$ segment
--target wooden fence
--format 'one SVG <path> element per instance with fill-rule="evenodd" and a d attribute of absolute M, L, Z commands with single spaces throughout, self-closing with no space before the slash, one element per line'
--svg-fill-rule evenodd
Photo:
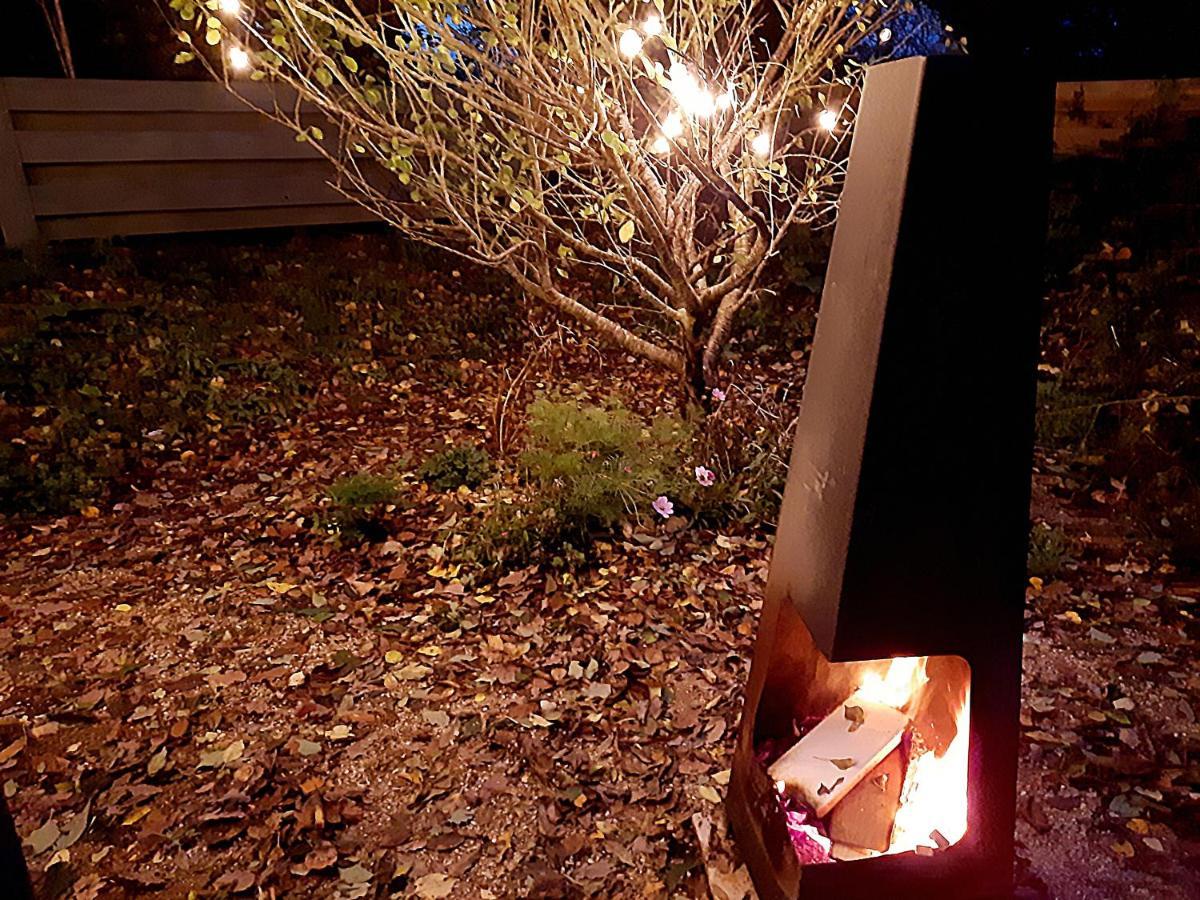
<path fill-rule="evenodd" d="M 222 85 L 204 82 L 150 82 L 0 78 L 0 230 L 9 246 L 44 240 L 370 221 L 373 216 L 329 187 L 330 168 L 307 143 L 297 143 L 289 130 L 259 114 L 252 106 L 266 107 L 271 99 L 267 85 L 247 82 L 238 89 L 248 104 L 229 94 Z M 1171 82 L 1140 81 L 1063 83 L 1059 86 L 1055 146 L 1061 155 L 1104 154 L 1127 132 L 1134 117 L 1167 103 L 1186 116 L 1200 116 L 1200 80 Z"/>
<path fill-rule="evenodd" d="M 373 216 L 328 186 L 331 169 L 313 148 L 217 84 L 202 82 L 151 82 L 0 78 L 0 229 L 9 246 L 44 240 L 368 221 Z M 265 109 L 271 100 L 268 86 L 248 82 L 238 90 L 245 99 Z"/>
<path fill-rule="evenodd" d="M 1112 153 L 1121 139 L 1128 135 L 1135 120 L 1158 109 L 1171 109 L 1179 120 L 1200 119 L 1200 78 L 1169 81 L 1139 80 L 1115 81 L 1066 82 L 1058 84 L 1055 132 L 1055 149 L 1060 156 L 1105 155 Z"/>

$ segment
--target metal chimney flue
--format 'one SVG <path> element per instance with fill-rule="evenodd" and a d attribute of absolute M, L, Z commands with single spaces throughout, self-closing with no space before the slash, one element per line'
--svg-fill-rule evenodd
<path fill-rule="evenodd" d="M 1007 895 L 1012 885 L 1023 613 L 1042 260 L 1053 115 L 1053 84 L 962 57 L 893 61 L 867 74 L 821 307 L 733 766 L 728 808 L 738 845 L 763 900 L 803 897 L 990 897 Z M 888 795 L 888 764 L 897 773 L 916 751 L 907 743 L 860 740 L 852 695 L 866 676 L 896 657 L 929 659 L 927 685 L 920 711 L 909 708 L 905 742 L 926 723 L 926 743 L 953 731 L 940 707 L 969 691 L 969 744 L 963 745 L 966 789 L 965 833 L 927 849 L 804 865 L 790 835 L 777 776 L 787 766 L 764 759 L 764 748 L 854 739 L 863 758 L 827 756 L 846 773 Z M 810 813 L 835 793 L 846 808 L 844 831 L 862 843 L 879 839 L 868 789 L 808 774 L 801 758 L 788 774 Z"/>

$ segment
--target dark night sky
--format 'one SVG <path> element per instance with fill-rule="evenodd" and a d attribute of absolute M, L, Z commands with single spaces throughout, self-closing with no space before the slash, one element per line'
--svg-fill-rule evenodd
<path fill-rule="evenodd" d="M 980 55 L 995 50 L 1010 51 L 1013 47 L 1045 57 L 1062 79 L 1093 77 L 1149 77 L 1200 73 L 1200 55 L 1194 51 L 1195 35 L 1200 35 L 1200 2 L 1175 4 L 1168 13 L 1146 0 L 932 0 L 947 20 L 968 36 L 972 52 Z M 179 77 L 180 72 L 170 63 L 177 45 L 158 9 L 157 0 L 62 0 L 80 77 Z M 6 0 L 5 28 L 0 36 L 0 75 L 59 75 L 48 32 L 36 0 Z"/>

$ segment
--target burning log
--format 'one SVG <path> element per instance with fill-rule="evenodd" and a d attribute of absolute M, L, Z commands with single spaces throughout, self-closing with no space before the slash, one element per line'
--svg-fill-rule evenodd
<path fill-rule="evenodd" d="M 904 751 L 898 746 L 833 809 L 828 820 L 828 834 L 835 843 L 887 853 L 891 845 L 896 816 L 901 804 L 901 797 L 905 773 Z"/>
<path fill-rule="evenodd" d="M 824 818 L 898 746 L 909 724 L 908 716 L 893 707 L 869 700 L 855 694 L 827 716 L 769 768 L 769 775 L 790 794 L 797 797 L 813 809 L 818 817 Z"/>

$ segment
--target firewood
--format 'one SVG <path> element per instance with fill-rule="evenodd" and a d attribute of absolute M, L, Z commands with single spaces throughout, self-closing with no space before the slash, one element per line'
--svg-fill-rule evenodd
<path fill-rule="evenodd" d="M 819 817 L 824 817 L 898 745 L 909 723 L 908 717 L 894 708 L 853 695 L 807 733 L 769 768 L 770 777 L 813 809 Z"/>
<path fill-rule="evenodd" d="M 883 852 L 889 850 L 896 813 L 899 809 L 905 771 L 902 748 L 896 747 L 858 784 L 845 797 L 831 812 L 827 824 L 830 838 L 838 843 Z"/>

